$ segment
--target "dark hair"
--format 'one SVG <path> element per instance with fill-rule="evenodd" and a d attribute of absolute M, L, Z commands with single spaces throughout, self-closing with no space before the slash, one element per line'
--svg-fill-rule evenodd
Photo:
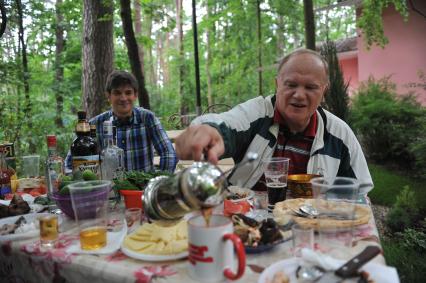
<path fill-rule="evenodd" d="M 290 60 L 292 56 L 303 54 L 310 54 L 320 59 L 323 64 L 326 76 L 327 82 L 328 80 L 329 72 L 328 68 L 328 64 L 327 62 L 321 54 L 311 49 L 300 48 L 295 50 L 281 59 L 279 62 L 279 63 L 277 72 L 278 76 L 284 64 Z"/>
<path fill-rule="evenodd" d="M 118 87 L 126 85 L 130 85 L 137 93 L 138 89 L 138 83 L 135 77 L 130 73 L 125 71 L 115 70 L 114 71 L 110 73 L 107 79 L 106 86 L 106 90 L 109 94 L 113 89 L 119 88 Z"/>

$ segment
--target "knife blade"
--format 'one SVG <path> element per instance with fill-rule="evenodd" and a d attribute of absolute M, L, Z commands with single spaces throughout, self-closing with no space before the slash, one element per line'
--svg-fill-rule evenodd
<path fill-rule="evenodd" d="M 359 269 L 377 255 L 381 253 L 381 249 L 376 246 L 367 246 L 362 252 L 351 259 L 335 271 L 330 271 L 324 274 L 320 279 L 315 282 L 319 283 L 337 283 L 347 278 L 357 276 Z"/>

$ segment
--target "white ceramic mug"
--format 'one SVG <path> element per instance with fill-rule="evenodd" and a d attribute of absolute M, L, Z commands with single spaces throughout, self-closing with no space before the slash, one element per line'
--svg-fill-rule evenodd
<path fill-rule="evenodd" d="M 189 235 L 189 273 L 192 278 L 205 282 L 214 282 L 228 280 L 234 280 L 238 279 L 243 275 L 245 268 L 245 253 L 243 244 L 239 237 L 233 233 L 233 228 L 232 221 L 227 217 L 220 215 L 212 215 L 210 221 L 210 225 L 207 226 L 203 216 L 196 216 L 190 219 L 188 223 Z M 233 254 L 235 248 L 238 260 L 238 265 L 236 273 L 232 271 L 234 264 L 234 258 Z"/>

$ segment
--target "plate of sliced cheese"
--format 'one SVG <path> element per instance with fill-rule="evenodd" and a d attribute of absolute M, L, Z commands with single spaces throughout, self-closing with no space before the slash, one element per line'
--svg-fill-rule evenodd
<path fill-rule="evenodd" d="M 145 223 L 134 232 L 126 236 L 121 246 L 121 249 L 123 253 L 132 258 L 148 261 L 164 261 L 180 259 L 188 256 L 188 230 L 186 221 L 183 220 L 178 222 L 172 223 L 157 222 L 153 223 Z"/>

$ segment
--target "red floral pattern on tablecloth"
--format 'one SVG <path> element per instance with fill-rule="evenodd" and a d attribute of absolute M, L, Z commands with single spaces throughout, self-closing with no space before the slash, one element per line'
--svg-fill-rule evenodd
<path fill-rule="evenodd" d="M 164 266 L 144 266 L 140 268 L 136 271 L 134 272 L 135 280 L 136 283 L 149 283 L 155 277 L 159 277 L 170 276 L 176 274 L 177 272 L 167 265 L 162 265 Z"/>
<path fill-rule="evenodd" d="M 106 260 L 110 262 L 117 262 L 122 261 L 128 258 L 121 250 L 118 250 L 118 251 L 110 255 L 106 256 Z"/>

